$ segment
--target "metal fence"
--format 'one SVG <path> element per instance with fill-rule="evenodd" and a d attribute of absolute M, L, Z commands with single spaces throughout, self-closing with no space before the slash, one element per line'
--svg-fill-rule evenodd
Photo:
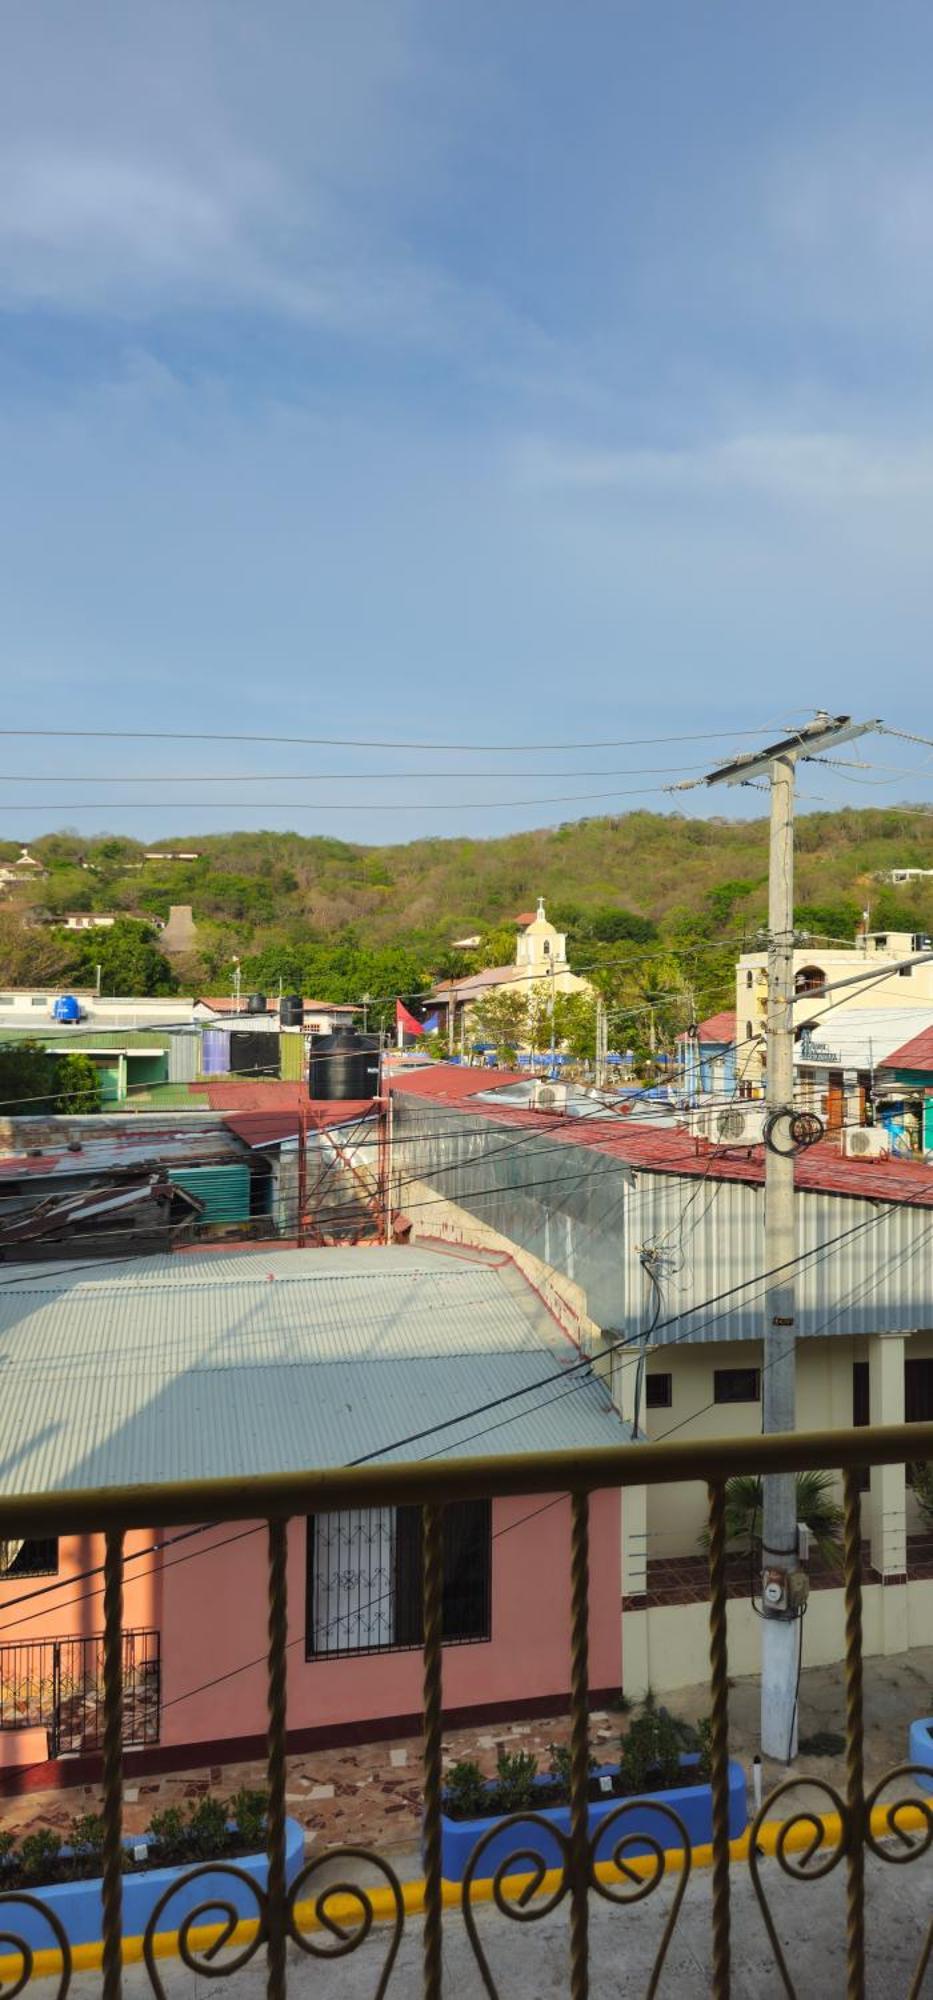
<path fill-rule="evenodd" d="M 464 1924 L 486 1994 L 499 1994 L 470 1896 L 490 1835 L 480 1838 L 469 1860 L 457 1908 L 448 1908 L 442 1869 L 445 1576 L 445 1519 L 458 1503 L 516 1496 L 570 1494 L 571 1536 L 569 1832 L 559 1832 L 527 1809 L 498 1822 L 510 1850 L 497 1862 L 491 1890 L 501 1915 L 524 1926 L 568 1903 L 566 1991 L 574 2000 L 590 1995 L 590 1897 L 593 1890 L 614 1906 L 620 1925 L 619 1964 L 626 1964 L 625 1926 L 673 1871 L 678 1881 L 645 1990 L 654 1996 L 676 1927 L 693 1853 L 687 1827 L 671 1806 L 653 1806 L 675 1823 L 679 1852 L 672 1860 L 663 1843 L 632 1829 L 631 1800 L 612 1808 L 613 1868 L 597 1863 L 589 1822 L 589 1495 L 602 1489 L 703 1479 L 708 1489 L 712 1840 L 709 1892 L 713 1996 L 726 2000 L 733 1990 L 730 1887 L 729 1671 L 726 1614 L 726 1483 L 732 1475 L 837 1467 L 844 1472 L 845 1788 L 816 1785 L 831 1814 L 824 1822 L 809 1793 L 806 1809 L 784 1820 L 775 1860 L 795 1880 L 818 1879 L 840 1866 L 845 1876 L 847 2000 L 865 2000 L 865 1852 L 900 1865 L 922 1858 L 933 1848 L 933 1809 L 923 1801 L 914 1781 L 930 1782 L 929 1768 L 902 1763 L 866 1792 L 864 1776 L 860 1466 L 933 1457 L 933 1424 L 644 1446 L 432 1463 L 397 1464 L 162 1487 L 157 1496 L 158 1520 L 167 1526 L 254 1519 L 267 1521 L 268 1871 L 261 1885 L 228 1862 L 208 1860 L 175 1885 L 197 1884 L 177 1929 L 177 1948 L 187 1968 L 211 1978 L 234 1976 L 233 1992 L 256 1992 L 255 1971 L 237 1986 L 236 1975 L 263 1951 L 267 2000 L 287 2000 L 289 1947 L 323 1961 L 343 1960 L 367 1945 L 377 1912 L 372 1870 L 378 1874 L 388 1915 L 379 1967 L 372 1975 L 372 2000 L 385 2000 L 411 1912 L 388 1862 L 353 1845 L 315 1854 L 286 1882 L 287 1527 L 290 1519 L 361 1509 L 421 1508 L 421 1648 L 423 1659 L 423 1883 L 420 1990 L 425 2000 L 442 2000 L 444 1924 Z M 104 1822 L 102 2000 L 119 2000 L 122 1993 L 123 1803 L 122 1756 L 127 1653 L 122 1624 L 123 1536 L 128 1529 L 149 1527 L 156 1496 L 143 1488 L 0 1500 L 0 1537 L 35 1536 L 60 1531 L 105 1534 L 102 1773 Z M 12 1990 L 24 1990 L 40 1957 L 21 1932 L 39 1909 L 48 1918 L 50 1950 L 60 1953 L 58 1996 L 68 1990 L 74 1961 L 61 1925 L 38 1896 L 15 1890 L 0 1896 L 4 1967 L 19 1952 Z M 749 1835 L 749 1865 L 778 1974 L 791 2000 L 796 1992 L 763 1882 L 758 1836 L 785 1784 L 762 1804 Z M 153 1995 L 165 1996 L 158 1965 L 170 1923 L 164 1896 L 150 1917 L 142 1952 Z M 919 1997 L 933 1944 L 933 1924 L 920 1945 L 909 1993 Z M 560 1867 L 549 1875 L 541 1829 L 559 1846 Z M 246 1923 L 234 1895 L 246 1883 L 254 1915 Z M 548 1969 L 549 1990 L 556 1991 L 553 1940 Z M 892 1780 L 900 1787 L 892 1803 L 881 1799 Z"/>
<path fill-rule="evenodd" d="M 58 1638 L 0 1644 L 0 1731 L 42 1727 L 47 1731 L 50 1757 L 100 1749 L 104 1733 L 103 1640 L 93 1636 Z M 151 1630 L 131 1630 L 123 1633 L 123 1743 L 128 1746 L 150 1745 L 159 1742 L 160 1700 L 160 1634 Z"/>

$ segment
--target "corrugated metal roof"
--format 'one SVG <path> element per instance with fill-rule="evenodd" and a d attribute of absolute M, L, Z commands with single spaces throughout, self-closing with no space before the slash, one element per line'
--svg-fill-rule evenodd
<path fill-rule="evenodd" d="M 541 1144 L 576 1145 L 613 1155 L 637 1170 L 704 1180 L 741 1182 L 754 1186 L 764 1185 L 764 1147 L 729 1152 L 694 1137 L 683 1125 L 643 1123 L 631 1114 L 602 1119 L 555 1118 L 481 1096 L 495 1085 L 477 1083 L 471 1092 L 460 1093 L 452 1080 L 462 1073 L 439 1065 L 437 1071 L 415 1072 L 403 1080 L 390 1079 L 390 1088 L 475 1116 L 481 1114 L 495 1123 L 523 1126 L 540 1134 Z M 920 1158 L 852 1159 L 842 1156 L 838 1140 L 831 1137 L 797 1155 L 794 1180 L 798 1189 L 856 1197 L 866 1201 L 933 1207 L 933 1168 Z M 528 1081 L 500 1075 L 501 1082 Z M 483 1073 L 475 1069 L 467 1074 L 480 1079 Z"/>
<path fill-rule="evenodd" d="M 154 1130 L 151 1126 L 101 1138 L 83 1137 L 78 1151 L 44 1149 L 39 1159 L 23 1154 L 9 1154 L 0 1159 L 0 1181 L 30 1178 L 76 1176 L 135 1166 L 154 1161 L 198 1164 L 203 1161 L 242 1157 L 240 1145 L 223 1123 L 179 1130 Z"/>
<path fill-rule="evenodd" d="M 476 1429 L 496 1423 L 487 1445 L 496 1452 L 572 1449 L 625 1440 L 628 1435 L 598 1379 L 580 1372 L 572 1396 L 539 1387 L 579 1360 L 579 1353 L 515 1269 L 399 1247 L 348 1251 L 197 1252 L 135 1261 L 132 1269 L 8 1268 L 0 1292 L 0 1379 L 5 1417 L 0 1489 L 7 1493 L 264 1473 L 341 1465 L 368 1454 L 404 1458 L 476 1448 Z M 499 1417 L 466 1418 L 452 1430 L 436 1430 L 453 1416 L 520 1391 Z M 406 1449 L 394 1441 L 431 1427 L 438 1434 Z"/>
<path fill-rule="evenodd" d="M 930 1026 L 897 1048 L 884 1058 L 884 1066 L 902 1069 L 933 1072 L 933 1026 Z"/>

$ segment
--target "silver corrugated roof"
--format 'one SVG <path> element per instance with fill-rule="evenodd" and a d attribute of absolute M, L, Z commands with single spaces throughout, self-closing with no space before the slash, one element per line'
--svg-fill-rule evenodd
<path fill-rule="evenodd" d="M 502 1452 L 572 1449 L 624 1441 L 628 1435 L 598 1380 L 578 1372 L 573 1395 L 538 1385 L 557 1379 L 581 1357 L 516 1271 L 401 1247 L 378 1249 L 187 1254 L 134 1261 L 132 1267 L 7 1267 L 0 1288 L 0 1381 L 4 1444 L 0 1491 L 8 1493 L 256 1474 L 341 1465 L 370 1454 L 399 1458 L 482 1450 Z M 516 1391 L 527 1392 L 501 1409 L 439 1430 L 449 1419 Z M 395 1442 L 425 1429 L 436 1433 L 407 1448 Z"/>

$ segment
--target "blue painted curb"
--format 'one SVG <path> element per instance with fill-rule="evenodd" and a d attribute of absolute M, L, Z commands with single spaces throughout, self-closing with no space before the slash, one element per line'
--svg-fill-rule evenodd
<path fill-rule="evenodd" d="M 908 1762 L 914 1765 L 924 1767 L 933 1775 L 933 1716 L 916 1720 L 910 1725 L 908 1741 Z M 932 1788 L 928 1785 L 924 1785 L 920 1779 L 915 1780 L 922 1791 L 927 1792 Z"/>
<path fill-rule="evenodd" d="M 622 1806 L 628 1807 L 594 1844 L 594 1860 L 611 1862 L 615 1848 L 624 1835 L 626 1859 L 654 1851 L 649 1841 L 668 1851 L 682 1847 L 682 1837 L 673 1822 L 657 1806 L 669 1806 L 684 1823 L 692 1846 L 706 1845 L 712 1841 L 712 1798 L 709 1784 L 675 1787 L 634 1800 L 610 1796 L 589 1805 L 588 1824 L 591 1843 L 602 1822 Z M 530 1850 L 547 1870 L 563 1868 L 565 1855 L 560 1844 L 538 1820 L 569 1836 L 571 1808 L 566 1806 L 531 1808 L 537 1818 L 524 1827 L 517 1819 L 486 1845 L 477 1867 L 477 1879 L 490 1878 L 509 1857 L 518 1855 L 514 1872 L 528 1871 Z M 449 1882 L 462 1882 L 473 1849 L 484 1835 L 499 1825 L 501 1816 L 456 1821 L 442 1815 L 442 1877 Z M 739 1838 L 748 1824 L 745 1772 L 736 1761 L 729 1761 L 729 1840 Z M 615 1775 L 619 1765 L 606 1765 L 593 1775 Z M 685 1754 L 680 1761 L 687 1766 L 698 1762 L 696 1754 Z M 549 1782 L 546 1778 L 534 1781 L 546 1791 Z"/>
<path fill-rule="evenodd" d="M 3 1930 L 8 1942 L 14 1934 L 36 1951 L 57 1949 L 57 1938 L 40 1911 L 21 1899 L 21 1893 L 36 1898 L 56 1914 L 72 1947 L 99 1943 L 102 1936 L 102 1887 L 100 1878 L 4 1892 L 0 1907 Z M 234 1908 L 238 1920 L 258 1918 L 259 1902 L 246 1883 L 219 1863 L 216 1869 L 204 1874 L 173 1895 L 159 1921 L 159 1930 L 176 1931 L 187 1915 L 210 1904 L 212 1898 Z M 160 1899 L 197 1864 L 189 1863 L 182 1866 L 160 1868 L 123 1876 L 123 1937 L 141 1937 Z M 290 1886 L 304 1861 L 304 1828 L 290 1817 L 286 1822 L 286 1880 Z M 229 1865 L 254 1880 L 261 1890 L 266 1887 L 268 1868 L 266 1855 L 238 1857 Z M 221 1911 L 206 1909 L 201 1922 L 221 1921 Z M 129 1848 L 142 1844 L 143 1835 L 127 1838 L 123 1844 Z"/>

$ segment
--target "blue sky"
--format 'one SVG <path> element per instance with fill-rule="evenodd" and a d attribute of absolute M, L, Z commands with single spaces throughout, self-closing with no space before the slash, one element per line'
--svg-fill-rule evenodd
<path fill-rule="evenodd" d="M 480 743 L 580 743 L 709 731 L 709 744 L 491 755 L 0 738 L 2 805 L 0 834 L 19 838 L 61 824 L 153 834 L 269 824 L 368 840 L 497 830 L 666 800 L 665 782 L 750 740 L 734 734 L 797 721 L 823 704 L 929 731 L 927 651 L 933 595 L 933 450 L 929 327 L 933 297 L 933 142 L 928 124 L 933 15 L 912 0 L 763 9 L 733 0 L 449 5 L 443 0 L 136 0 L 6 0 L 0 87 L 0 597 L 7 728 L 151 729 Z M 895 774 L 869 790 L 822 772 L 800 792 L 862 804 L 929 797 L 929 777 L 901 777 L 904 745 L 874 750 Z M 761 810 L 759 796 L 687 794 L 687 810 Z"/>

